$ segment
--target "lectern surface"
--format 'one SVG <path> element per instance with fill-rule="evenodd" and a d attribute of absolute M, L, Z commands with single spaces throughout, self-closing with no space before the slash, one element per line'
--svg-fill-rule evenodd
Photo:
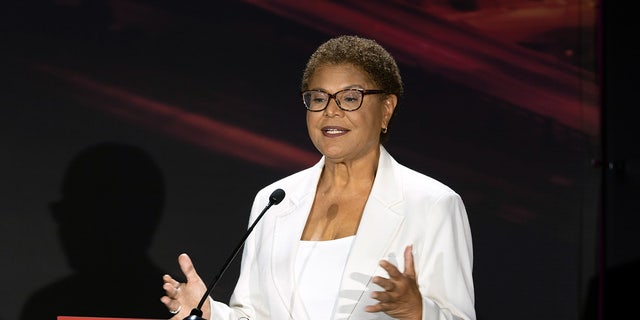
<path fill-rule="evenodd" d="M 103 317 L 91 317 L 71 316 L 59 316 L 58 315 L 57 320 L 162 320 L 160 319 L 152 319 L 132 318 L 123 318 Z"/>

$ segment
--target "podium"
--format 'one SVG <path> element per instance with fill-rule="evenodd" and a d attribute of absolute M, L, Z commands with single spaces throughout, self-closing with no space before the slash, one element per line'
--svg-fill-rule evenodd
<path fill-rule="evenodd" d="M 160 319 L 152 319 L 132 318 L 123 318 L 103 317 L 92 317 L 72 316 L 59 316 L 58 315 L 57 320 L 162 320 Z"/>

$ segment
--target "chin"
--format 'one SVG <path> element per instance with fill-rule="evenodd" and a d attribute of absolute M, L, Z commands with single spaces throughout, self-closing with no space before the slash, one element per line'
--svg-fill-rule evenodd
<path fill-rule="evenodd" d="M 326 146 L 318 149 L 320 150 L 320 151 L 325 157 L 333 159 L 336 158 L 341 158 L 346 156 L 348 152 L 344 147 L 334 146 Z"/>

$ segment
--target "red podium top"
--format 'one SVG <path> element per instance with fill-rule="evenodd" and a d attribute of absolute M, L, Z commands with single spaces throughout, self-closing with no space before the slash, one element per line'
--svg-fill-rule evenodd
<path fill-rule="evenodd" d="M 71 316 L 59 316 L 58 315 L 57 320 L 161 320 L 159 319 L 152 319 L 132 318 L 120 318 L 100 317 L 91 317 Z"/>

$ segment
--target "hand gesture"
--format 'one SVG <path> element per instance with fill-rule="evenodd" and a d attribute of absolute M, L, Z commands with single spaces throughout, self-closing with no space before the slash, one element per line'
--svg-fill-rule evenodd
<path fill-rule="evenodd" d="M 368 312 L 383 312 L 392 317 L 398 319 L 405 320 L 422 319 L 422 298 L 417 283 L 413 260 L 412 245 L 405 247 L 404 256 L 404 263 L 405 269 L 402 273 L 392 264 L 385 260 L 380 261 L 380 266 L 386 270 L 389 275 L 389 279 L 378 276 L 373 277 L 373 282 L 385 290 L 372 292 L 371 297 L 379 301 L 377 304 L 368 306 L 364 309 Z"/>
<path fill-rule="evenodd" d="M 183 253 L 177 258 L 181 269 L 186 278 L 186 283 L 181 283 L 173 278 L 169 275 L 163 275 L 164 282 L 163 287 L 165 291 L 165 296 L 161 297 L 161 301 L 174 316 L 170 319 L 175 320 L 181 320 L 189 316 L 192 309 L 196 307 L 205 293 L 207 289 L 205 284 L 197 273 L 189 256 Z M 210 318 L 210 303 L 207 298 L 201 309 L 203 312 L 203 317 L 206 319 Z"/>

